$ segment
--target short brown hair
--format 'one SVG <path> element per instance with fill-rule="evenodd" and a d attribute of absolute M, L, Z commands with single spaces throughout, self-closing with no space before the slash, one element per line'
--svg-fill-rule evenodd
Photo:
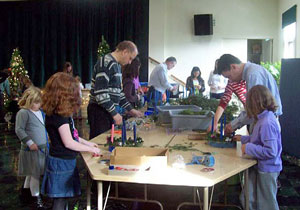
<path fill-rule="evenodd" d="M 253 116 L 256 121 L 257 119 L 257 115 L 261 113 L 265 110 L 267 110 L 275 112 L 277 108 L 277 106 L 274 97 L 273 97 L 271 92 L 265 86 L 259 85 L 255 85 L 257 86 L 253 86 L 247 94 L 246 105 L 246 109 L 248 117 L 252 118 Z"/>
<path fill-rule="evenodd" d="M 125 40 L 121 42 L 117 45 L 116 49 L 119 51 L 122 51 L 127 50 L 131 53 L 135 52 L 136 51 L 137 53 L 137 48 L 135 44 L 131 41 L 129 41 Z"/>
<path fill-rule="evenodd" d="M 42 100 L 42 107 L 46 114 L 50 116 L 50 115 L 57 114 L 66 117 L 70 116 L 80 108 L 81 102 L 79 92 L 79 82 L 72 76 L 66 73 L 58 72 L 53 75 L 49 78 L 43 91 Z"/>
<path fill-rule="evenodd" d="M 29 87 L 29 88 L 25 90 L 21 98 L 18 103 L 19 107 L 22 108 L 28 109 L 32 108 L 33 103 L 40 103 L 42 101 L 41 96 L 41 90 L 39 88 L 32 86 Z"/>
<path fill-rule="evenodd" d="M 73 68 L 71 63 L 69 62 L 65 62 L 64 66 L 63 67 L 63 72 L 66 73 L 71 74 L 72 76 L 73 72 Z M 69 67 L 71 67 L 71 72 L 68 72 L 67 69 Z"/>

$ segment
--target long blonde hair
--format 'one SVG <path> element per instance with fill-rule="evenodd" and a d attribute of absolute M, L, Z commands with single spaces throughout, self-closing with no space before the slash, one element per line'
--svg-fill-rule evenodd
<path fill-rule="evenodd" d="M 32 86 L 29 87 L 29 88 L 25 90 L 21 98 L 18 103 L 19 107 L 21 108 L 30 109 L 34 103 L 40 103 L 42 101 L 41 96 L 41 90 L 39 88 Z"/>

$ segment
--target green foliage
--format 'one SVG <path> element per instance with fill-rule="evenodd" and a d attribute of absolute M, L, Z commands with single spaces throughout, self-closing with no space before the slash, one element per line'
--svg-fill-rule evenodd
<path fill-rule="evenodd" d="M 79 203 L 78 201 L 75 205 L 73 210 L 79 210 Z"/>
<path fill-rule="evenodd" d="M 194 95 L 187 98 L 180 99 L 179 102 L 180 105 L 195 105 L 200 107 L 204 110 L 209 110 L 215 112 L 219 104 L 219 101 L 216 99 L 209 99 L 208 97 L 200 95 Z M 236 103 L 232 103 L 232 104 L 227 106 L 224 112 L 228 121 L 228 122 L 232 120 L 233 120 L 235 113 L 236 115 L 239 109 L 237 104 Z"/>
<path fill-rule="evenodd" d="M 261 65 L 270 72 L 276 81 L 278 86 L 279 86 L 280 82 L 281 68 L 281 62 L 276 62 L 272 63 L 268 62 L 264 63 L 265 62 L 261 62 Z"/>
<path fill-rule="evenodd" d="M 13 50 L 13 51 L 10 63 L 11 73 L 10 77 L 9 78 L 10 87 L 11 95 L 14 97 L 18 98 L 22 96 L 22 91 L 21 91 L 23 87 L 23 83 L 22 79 L 26 77 L 29 78 L 28 73 L 25 69 L 23 59 L 22 59 L 20 50 L 17 48 Z"/>
<path fill-rule="evenodd" d="M 97 52 L 98 57 L 101 57 L 111 52 L 110 47 L 104 38 L 104 37 L 102 34 L 101 41 L 99 44 Z"/>
<path fill-rule="evenodd" d="M 143 140 L 141 137 L 137 137 L 135 142 L 133 138 L 130 137 L 125 141 L 123 146 L 130 147 L 140 147 L 142 146 L 144 141 Z M 122 138 L 120 137 L 116 138 L 115 136 L 114 139 L 113 143 L 111 142 L 111 138 L 109 135 L 107 138 L 107 144 L 106 142 L 105 146 L 122 146 Z"/>
<path fill-rule="evenodd" d="M 180 112 L 179 111 L 179 115 L 204 115 L 208 112 L 204 111 L 194 111 L 190 109 L 186 109 L 188 110 L 184 110 Z"/>
<path fill-rule="evenodd" d="M 189 143 L 185 142 L 184 142 L 184 144 L 176 144 L 172 146 L 170 146 L 168 147 L 170 152 L 174 151 L 172 150 L 177 151 L 200 151 L 197 149 L 193 147 L 197 144 L 196 143 L 190 142 Z"/>

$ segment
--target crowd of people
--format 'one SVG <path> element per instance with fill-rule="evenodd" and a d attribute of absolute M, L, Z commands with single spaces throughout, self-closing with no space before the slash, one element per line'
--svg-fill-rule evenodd
<path fill-rule="evenodd" d="M 19 175 L 26 177 L 21 192 L 26 203 L 34 198 L 38 208 L 46 208 L 43 203 L 40 194 L 45 194 L 54 199 L 52 209 L 56 210 L 67 209 L 68 205 L 68 198 L 80 195 L 80 184 L 78 171 L 76 167 L 76 157 L 80 151 L 84 151 L 99 155 L 101 152 L 97 145 L 78 136 L 78 132 L 75 127 L 73 118 L 80 109 L 82 84 L 80 82 L 80 77 L 74 77 L 71 63 L 66 62 L 62 72 L 57 72 L 49 78 L 42 93 L 39 88 L 34 87 L 28 77 L 23 80 L 23 96 L 18 100 L 19 110 L 16 116 L 15 131 L 21 142 L 21 147 L 19 157 Z M 282 150 L 281 141 L 281 129 L 278 119 L 282 112 L 281 100 L 276 82 L 270 73 L 261 66 L 250 62 L 243 63 L 235 56 L 228 54 L 224 54 L 215 62 L 215 68 L 211 73 L 208 82 L 210 89 L 210 98 L 221 99 L 214 118 L 214 130 L 217 130 L 217 124 L 233 93 L 237 95 L 245 108 L 236 119 L 226 125 L 224 133 L 229 134 L 245 125 L 250 125 L 248 136 L 233 136 L 234 140 L 242 142 L 242 152 L 257 159 L 258 165 L 252 168 L 249 173 L 250 187 L 250 209 L 279 209 L 276 199 L 277 188 L 276 181 L 282 168 L 282 162 L 280 156 Z M 88 120 L 90 127 L 90 139 L 95 137 L 111 129 L 112 124 L 122 124 L 123 118 L 119 111 L 121 107 L 128 114 L 135 117 L 142 117 L 143 113 L 136 109 L 141 101 L 143 93 L 139 83 L 139 72 L 141 65 L 138 55 L 138 48 L 132 41 L 121 41 L 114 51 L 99 58 L 92 73 L 92 80 L 88 108 Z M 169 57 L 162 63 L 156 66 L 150 75 L 148 97 L 160 98 L 166 90 L 173 91 L 178 88 L 169 84 L 167 77 L 167 71 L 172 69 L 176 65 L 177 61 L 175 57 Z M 190 95 L 200 94 L 205 91 L 205 83 L 201 76 L 200 67 L 194 66 L 187 80 L 186 87 Z M 7 80 L 9 75 L 6 70 L 0 73 L 1 93 L 11 94 Z M 43 177 L 41 189 L 39 180 L 42 175 Z M 212 130 L 209 126 L 208 131 Z"/>

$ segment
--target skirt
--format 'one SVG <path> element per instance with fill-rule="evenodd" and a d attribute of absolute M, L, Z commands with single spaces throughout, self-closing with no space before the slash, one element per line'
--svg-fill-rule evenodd
<path fill-rule="evenodd" d="M 32 176 L 38 178 L 42 175 L 44 174 L 47 151 L 46 147 L 39 147 L 39 151 L 31 151 L 27 148 L 26 150 L 25 147 L 26 146 L 22 146 L 19 154 L 18 169 L 18 175 L 21 176 Z"/>
<path fill-rule="evenodd" d="M 42 194 L 47 195 L 52 198 L 58 198 L 73 197 L 81 195 L 81 191 L 79 174 L 78 170 L 76 166 L 76 159 L 64 159 L 53 157 L 49 155 L 46 161 L 46 168 L 45 173 L 43 179 L 42 186 L 41 190 Z"/>

